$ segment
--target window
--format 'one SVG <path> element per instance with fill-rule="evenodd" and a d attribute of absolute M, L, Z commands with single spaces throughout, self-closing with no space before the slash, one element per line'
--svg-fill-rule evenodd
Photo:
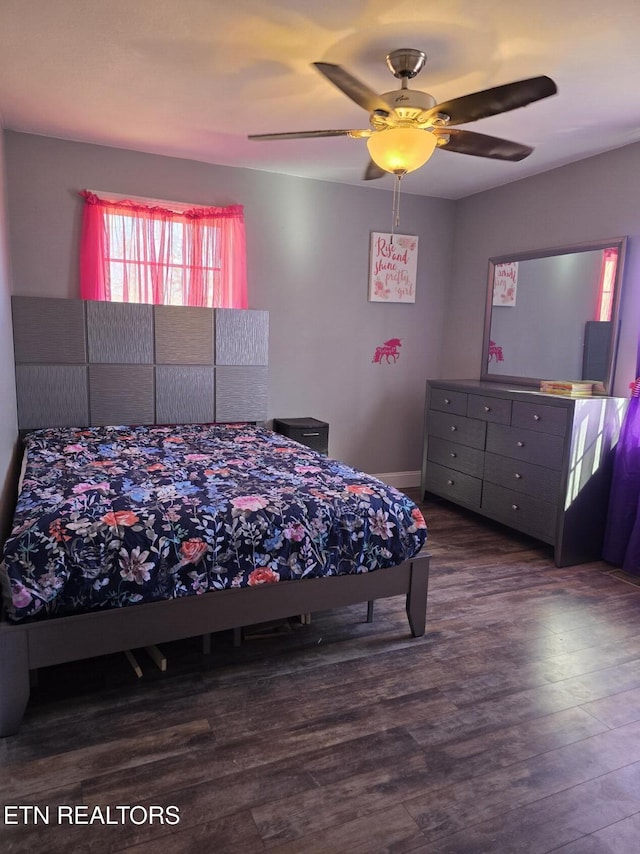
<path fill-rule="evenodd" d="M 598 309 L 596 319 L 600 321 L 610 321 L 612 316 L 614 289 L 618 257 L 618 252 L 617 248 L 608 248 L 603 250 L 603 259 L 600 278 L 599 289 Z"/>
<path fill-rule="evenodd" d="M 81 298 L 86 299 L 210 307 L 246 308 L 246 250 L 243 208 L 239 206 L 221 207 L 166 207 L 160 204 L 101 198 L 89 191 L 83 191 L 84 205 L 80 258 Z"/>

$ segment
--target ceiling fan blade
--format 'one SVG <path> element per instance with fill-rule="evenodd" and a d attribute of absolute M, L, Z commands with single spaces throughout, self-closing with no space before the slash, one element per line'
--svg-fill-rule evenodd
<path fill-rule="evenodd" d="M 327 137 L 348 136 L 352 134 L 359 134 L 363 132 L 355 130 L 344 130 L 318 130 L 295 132 L 272 133 L 248 135 L 248 139 L 253 140 L 280 140 L 293 139 L 314 138 Z M 364 133 L 369 133 L 365 130 Z"/>
<path fill-rule="evenodd" d="M 372 160 L 370 160 L 363 176 L 363 180 L 371 180 L 378 179 L 390 173 L 380 167 Z"/>
<path fill-rule="evenodd" d="M 314 62 L 314 66 L 319 71 L 346 95 L 370 113 L 377 112 L 384 115 L 390 115 L 390 107 L 379 95 L 340 66 L 335 64 L 320 62 Z"/>
<path fill-rule="evenodd" d="M 434 128 L 433 133 L 439 137 L 449 137 L 448 142 L 438 146 L 442 149 L 464 154 L 500 160 L 513 161 L 520 161 L 532 153 L 534 148 L 511 141 L 473 132 L 448 127 L 446 128 Z"/>
<path fill-rule="evenodd" d="M 439 113 L 449 115 L 451 125 L 467 123 L 522 107 L 557 93 L 556 83 L 548 76 L 539 76 L 495 87 L 457 98 L 438 104 L 429 111 L 430 116 Z"/>

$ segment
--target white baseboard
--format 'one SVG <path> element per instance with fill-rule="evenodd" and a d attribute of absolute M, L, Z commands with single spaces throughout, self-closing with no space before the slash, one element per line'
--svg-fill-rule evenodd
<path fill-rule="evenodd" d="M 374 476 L 387 484 L 399 489 L 420 487 L 421 471 L 414 471 L 396 472 L 376 474 Z"/>

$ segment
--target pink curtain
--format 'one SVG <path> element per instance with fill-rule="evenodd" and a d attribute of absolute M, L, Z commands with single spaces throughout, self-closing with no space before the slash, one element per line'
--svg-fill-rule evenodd
<path fill-rule="evenodd" d="M 608 248 L 603 250 L 603 256 L 599 286 L 598 305 L 595 320 L 602 321 L 609 321 L 612 319 L 613 307 L 613 294 L 618 258 L 618 248 Z"/>
<path fill-rule="evenodd" d="M 158 206 L 142 204 L 129 200 L 120 201 L 104 199 L 88 191 L 83 191 L 84 204 L 80 253 L 80 290 L 83 299 L 230 308 L 247 308 L 245 226 L 242 206 L 192 208 L 178 212 Z"/>

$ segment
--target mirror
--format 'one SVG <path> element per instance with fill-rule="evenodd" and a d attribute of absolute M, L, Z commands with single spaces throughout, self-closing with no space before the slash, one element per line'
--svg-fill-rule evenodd
<path fill-rule="evenodd" d="M 538 385 L 541 380 L 594 381 L 594 392 L 608 394 L 612 386 L 618 335 L 618 315 L 626 241 L 625 237 L 490 258 L 481 380 L 529 385 Z"/>

